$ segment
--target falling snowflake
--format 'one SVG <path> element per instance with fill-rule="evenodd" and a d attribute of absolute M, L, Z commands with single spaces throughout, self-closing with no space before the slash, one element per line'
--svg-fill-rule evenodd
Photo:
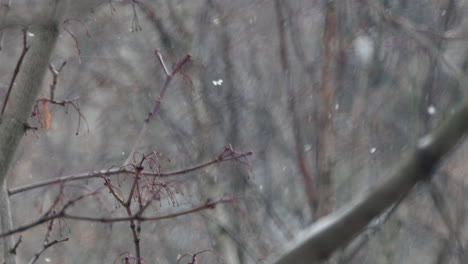
<path fill-rule="evenodd" d="M 214 86 L 221 86 L 223 82 L 223 80 L 221 79 L 217 79 L 219 80 L 213 80 L 212 82 Z"/>

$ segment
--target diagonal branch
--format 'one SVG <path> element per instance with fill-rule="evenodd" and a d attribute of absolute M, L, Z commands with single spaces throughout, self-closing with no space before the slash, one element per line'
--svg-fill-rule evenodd
<path fill-rule="evenodd" d="M 27 44 L 27 28 L 22 28 L 23 34 L 23 48 L 14 70 L 13 75 L 6 93 L 2 107 L 1 114 L 2 115 L 4 114 L 9 98 L 11 94 L 12 89 L 15 83 L 15 81 L 18 76 L 18 74 L 24 59 L 30 47 Z"/>
<path fill-rule="evenodd" d="M 131 161 L 136 151 L 144 136 L 147 132 L 149 123 L 154 115 L 156 114 L 160 107 L 163 98 L 172 80 L 174 75 L 178 73 L 182 67 L 190 61 L 191 57 L 190 55 L 187 55 L 182 59 L 176 63 L 171 72 L 169 72 L 166 66 L 159 50 L 155 50 L 155 53 L 165 72 L 166 78 L 162 88 L 159 95 L 155 97 L 153 107 L 146 118 L 140 131 L 138 137 L 133 145 L 131 150 L 124 164 L 129 164 Z"/>
<path fill-rule="evenodd" d="M 442 159 L 452 151 L 463 138 L 468 130 L 468 100 L 465 100 L 461 107 L 442 124 L 440 128 L 432 133 L 420 139 L 414 151 L 407 157 L 403 159 L 403 163 L 399 165 L 391 177 L 373 189 L 357 198 L 337 211 L 321 219 L 306 230 L 291 244 L 283 255 L 276 260 L 275 264 L 298 263 L 314 263 L 325 259 L 336 250 L 345 245 L 362 231 L 373 219 L 381 214 L 400 199 L 404 198 L 418 182 L 429 180 Z"/>

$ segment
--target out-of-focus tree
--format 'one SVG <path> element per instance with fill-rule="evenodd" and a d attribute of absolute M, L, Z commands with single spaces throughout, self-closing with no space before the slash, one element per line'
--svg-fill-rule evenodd
<path fill-rule="evenodd" d="M 33 263 L 39 261 L 64 263 L 313 263 L 328 260 L 332 263 L 466 263 L 466 185 L 465 145 L 460 143 L 468 126 L 465 100 L 467 56 L 465 2 L 456 0 L 404 1 L 364 0 L 283 1 L 243 0 L 144 1 L 0 0 L 0 96 L 2 109 L 0 127 L 1 232 L 4 238 L 3 255 L 6 263 Z"/>

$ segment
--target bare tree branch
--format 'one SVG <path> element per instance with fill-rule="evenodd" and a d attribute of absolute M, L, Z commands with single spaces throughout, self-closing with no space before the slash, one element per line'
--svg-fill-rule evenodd
<path fill-rule="evenodd" d="M 124 167 L 120 168 L 112 168 L 108 170 L 93 171 L 93 172 L 65 176 L 23 186 L 9 189 L 8 194 L 11 196 L 19 193 L 38 188 L 71 181 L 76 181 L 94 178 L 100 178 L 103 176 L 110 176 L 122 174 L 132 174 L 136 173 L 135 171 Z M 192 167 L 182 169 L 173 171 L 165 172 L 142 171 L 141 176 L 157 177 L 161 177 L 161 178 L 185 174 L 222 162 L 231 160 L 240 161 L 253 154 L 252 152 L 238 153 L 226 148 L 223 152 L 215 158 L 211 160 Z"/>
<path fill-rule="evenodd" d="M 31 47 L 31 53 L 29 53 L 21 67 L 18 77 L 17 85 L 11 94 L 9 107 L 6 108 L 0 120 L 0 145 L 2 149 L 0 151 L 0 182 L 3 195 L 0 196 L 1 216 L 1 231 L 10 230 L 11 226 L 11 215 L 6 187 L 4 186 L 7 173 L 19 142 L 25 131 L 25 127 L 29 114 L 28 110 L 32 108 L 35 99 L 38 93 L 49 62 L 49 58 L 58 37 L 58 25 L 60 18 L 67 6 L 68 1 L 64 0 L 58 2 L 54 0 L 49 2 L 49 7 L 43 15 L 42 22 L 30 28 L 36 35 Z M 6 264 L 15 263 L 15 260 L 12 254 L 8 254 L 9 250 L 14 247 L 13 237 L 4 238 L 4 253 Z"/>
<path fill-rule="evenodd" d="M 436 131 L 420 139 L 416 148 L 410 156 L 403 159 L 403 163 L 399 165 L 393 175 L 380 185 L 333 213 L 321 219 L 306 230 L 291 244 L 285 254 L 274 263 L 278 264 L 293 263 L 309 263 L 326 259 L 333 252 L 347 243 L 362 231 L 369 223 L 373 219 L 381 214 L 390 206 L 409 193 L 416 183 L 430 179 L 434 171 L 443 157 L 449 154 L 462 139 L 468 130 L 468 102 L 466 99 L 461 107 L 447 119 L 445 123 Z"/>

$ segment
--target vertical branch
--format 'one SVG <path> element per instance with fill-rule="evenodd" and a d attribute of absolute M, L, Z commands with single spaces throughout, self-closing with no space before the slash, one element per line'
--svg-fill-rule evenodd
<path fill-rule="evenodd" d="M 140 244 L 140 240 L 139 233 L 137 230 L 137 226 L 134 221 L 138 221 L 138 226 L 140 226 L 139 221 L 134 219 L 130 219 L 129 221 L 132 234 L 133 240 L 135 247 L 136 263 L 139 264 L 143 263 L 142 262 Z M 129 206 L 125 208 L 129 217 L 133 216 L 132 215 L 132 212 L 130 208 L 130 206 Z"/>
<path fill-rule="evenodd" d="M 448 232 L 448 236 L 447 240 L 452 243 L 453 243 L 452 247 L 455 247 L 455 251 L 460 252 L 457 256 L 458 256 L 460 263 L 466 263 L 467 259 L 466 252 L 463 239 L 461 235 L 462 231 L 461 230 L 465 222 L 464 213 L 458 214 L 454 213 L 454 208 L 451 208 L 451 204 L 445 196 L 443 190 L 438 186 L 437 182 L 432 182 L 430 186 L 430 194 L 435 207 L 437 210 Z M 463 204 L 461 210 L 455 210 L 462 212 L 464 207 Z M 440 259 L 445 257 L 440 254 L 439 255 Z M 448 252 L 444 252 L 445 254 Z"/>
<path fill-rule="evenodd" d="M 55 65 L 49 64 L 49 70 L 51 73 L 53 78 L 52 82 L 50 86 L 50 98 L 48 98 L 52 101 L 54 101 L 55 90 L 56 88 L 57 83 L 58 75 L 63 68 L 66 64 L 66 62 L 65 60 L 57 70 L 54 66 Z"/>
<path fill-rule="evenodd" d="M 4 232 L 11 229 L 11 213 L 9 210 L 9 203 L 6 186 L 6 178 L 11 162 L 20 140 L 24 133 L 28 117 L 41 86 L 42 81 L 46 71 L 50 56 L 55 45 L 58 35 L 58 25 L 61 16 L 67 8 L 68 1 L 64 0 L 59 1 L 53 0 L 49 0 L 49 8 L 46 9 L 39 22 L 31 27 L 36 36 L 30 50 L 25 58 L 18 76 L 18 80 L 15 87 L 10 96 L 10 104 L 5 110 L 0 120 L 0 182 L 3 195 L 0 196 L 0 206 L 1 230 Z M 14 237 L 4 238 L 4 249 L 5 263 L 10 264 L 15 263 L 14 257 L 9 255 L 9 249 L 14 247 Z"/>
<path fill-rule="evenodd" d="M 295 101 L 295 96 L 292 85 L 291 76 L 288 58 L 286 42 L 286 33 L 284 27 L 285 16 L 284 15 L 281 8 L 281 4 L 279 0 L 275 0 L 275 9 L 277 17 L 277 22 L 279 38 L 281 66 L 283 74 L 286 78 L 286 87 L 288 99 L 288 110 L 291 115 L 291 123 L 294 135 L 296 153 L 297 155 L 297 161 L 303 181 L 308 203 L 311 213 L 315 211 L 316 200 L 313 182 L 307 167 L 306 159 L 304 150 L 300 124 L 300 120 L 298 116 Z"/>
<path fill-rule="evenodd" d="M 26 57 L 19 75 L 17 84 L 10 96 L 10 103 L 8 108 L 6 108 L 1 120 L 0 127 L 0 146 L 2 146 L 2 151 L 0 151 L 0 180 L 3 182 L 14 152 L 24 132 L 24 126 L 27 122 L 28 117 L 38 92 L 41 86 L 42 80 L 46 71 L 50 55 L 58 35 L 57 25 L 54 23 L 50 23 L 38 27 L 35 41 L 32 45 L 30 53 Z"/>
<path fill-rule="evenodd" d="M 331 170 L 330 166 L 333 137 L 332 125 L 333 115 L 333 99 L 335 87 L 335 74 L 337 55 L 337 13 L 334 0 L 326 1 L 326 9 L 324 30 L 322 44 L 324 51 L 322 61 L 322 65 L 321 80 L 319 90 L 319 96 L 320 100 L 317 113 L 318 126 L 318 130 L 316 148 L 316 162 L 317 178 L 319 186 L 319 193 L 317 213 L 316 217 L 319 218 L 329 213 L 330 209 Z"/>
<path fill-rule="evenodd" d="M 3 183 L 0 187 L 0 227 L 2 232 L 14 229 L 13 228 L 11 212 L 10 203 L 5 179 Z M 13 236 L 3 238 L 3 247 L 2 249 L 4 258 L 3 263 L 8 264 L 15 264 L 15 256 L 13 253 L 16 251 L 10 251 L 15 248 L 14 246 L 15 244 Z"/>

